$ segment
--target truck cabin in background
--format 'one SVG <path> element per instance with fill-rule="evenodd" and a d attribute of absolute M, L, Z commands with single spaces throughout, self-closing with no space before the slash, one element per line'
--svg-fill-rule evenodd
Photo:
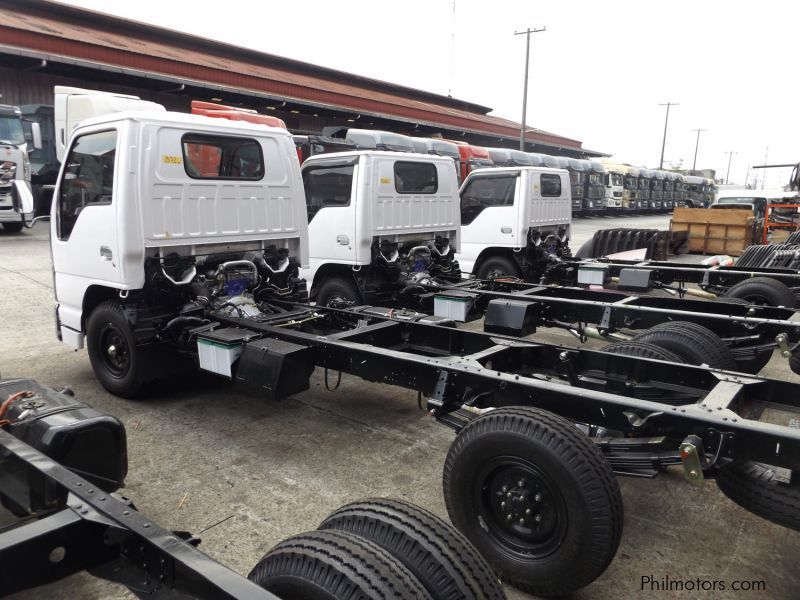
<path fill-rule="evenodd" d="M 470 145 L 460 141 L 450 140 L 458 146 L 461 158 L 461 166 L 460 181 L 462 182 L 466 179 L 467 175 L 475 169 L 483 167 L 492 167 L 493 163 L 489 155 L 488 149 L 484 147 Z"/>
<path fill-rule="evenodd" d="M 630 209 L 630 202 L 624 199 L 624 177 L 628 167 L 603 159 L 601 163 L 605 170 L 604 179 L 604 194 L 606 210 L 610 213 L 617 214 Z"/>
<path fill-rule="evenodd" d="M 685 178 L 686 189 L 687 193 L 684 201 L 684 205 L 691 208 L 702 208 L 707 205 L 706 191 L 703 186 L 707 186 L 705 178 L 697 176 L 687 175 Z"/>
<path fill-rule="evenodd" d="M 411 137 L 386 131 L 357 129 L 347 129 L 345 139 L 356 144 L 359 150 L 377 150 L 401 152 L 415 152 L 414 142 Z"/>
<path fill-rule="evenodd" d="M 640 211 L 649 212 L 651 207 L 650 181 L 651 181 L 653 175 L 651 170 L 644 168 L 639 168 L 638 191 L 638 208 Z"/>
<path fill-rule="evenodd" d="M 0 105 L 0 222 L 6 232 L 20 232 L 24 225 L 34 218 L 34 201 L 30 186 L 31 168 L 29 154 L 32 150 L 42 148 L 41 133 L 38 123 L 29 123 L 31 144 L 26 138 L 24 122 L 21 111 L 17 106 Z"/>
<path fill-rule="evenodd" d="M 650 206 L 651 212 L 660 212 L 663 208 L 664 191 L 665 173 L 660 170 L 650 170 L 651 177 L 650 181 L 651 201 Z"/>
<path fill-rule="evenodd" d="M 424 154 L 428 154 L 442 156 L 447 156 L 453 159 L 459 183 L 461 183 L 461 154 L 457 145 L 442 139 L 413 137 L 412 139 L 416 152 Z"/>
<path fill-rule="evenodd" d="M 534 161 L 528 153 L 522 151 L 502 148 L 488 148 L 489 156 L 493 163 L 497 167 L 528 166 L 534 166 Z"/>
<path fill-rule="evenodd" d="M 589 204 L 588 211 L 600 213 L 606 211 L 605 194 L 605 169 L 600 161 L 594 160 L 588 160 L 590 168 L 587 199 Z M 584 208 L 586 208 L 586 201 Z"/>
<path fill-rule="evenodd" d="M 675 193 L 675 186 L 677 178 L 675 173 L 667 171 L 668 172 L 664 172 L 665 176 L 664 183 L 663 209 L 667 212 L 671 212 L 674 207 Z"/>

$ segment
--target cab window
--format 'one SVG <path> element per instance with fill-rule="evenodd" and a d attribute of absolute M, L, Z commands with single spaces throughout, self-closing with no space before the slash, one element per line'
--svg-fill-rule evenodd
<path fill-rule="evenodd" d="M 557 197 L 561 196 L 561 176 L 554 174 L 541 174 L 541 195 L 544 197 Z"/>
<path fill-rule="evenodd" d="M 345 207 L 350 205 L 354 167 L 353 163 L 345 165 L 339 165 L 317 166 L 304 168 L 302 172 L 306 198 L 308 221 L 310 223 L 319 210 L 325 207 Z"/>
<path fill-rule="evenodd" d="M 417 194 L 433 194 L 437 192 L 438 188 L 438 179 L 436 165 L 429 163 L 407 162 L 398 162 L 394 163 L 394 172 L 395 188 L 398 193 Z"/>
<path fill-rule="evenodd" d="M 185 134 L 182 139 L 182 146 L 185 171 L 191 178 L 200 179 L 261 180 L 265 172 L 263 153 L 260 144 L 255 139 L 192 134 Z"/>
<path fill-rule="evenodd" d="M 58 236 L 60 240 L 68 240 L 81 212 L 87 207 L 108 205 L 112 204 L 117 132 L 113 130 L 87 134 L 77 138 L 67 157 L 58 199 L 57 224 Z"/>
<path fill-rule="evenodd" d="M 461 195 L 461 219 L 462 225 L 468 225 L 474 221 L 477 216 L 487 208 L 494 207 L 513 206 L 517 178 L 515 174 L 505 176 L 485 176 L 473 178 L 467 185 Z"/>

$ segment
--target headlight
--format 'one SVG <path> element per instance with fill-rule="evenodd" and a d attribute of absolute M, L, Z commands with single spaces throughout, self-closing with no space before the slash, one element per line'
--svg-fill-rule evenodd
<path fill-rule="evenodd" d="M 26 181 L 30 182 L 31 176 L 31 168 L 30 159 L 26 151 L 23 155 L 23 176 Z"/>

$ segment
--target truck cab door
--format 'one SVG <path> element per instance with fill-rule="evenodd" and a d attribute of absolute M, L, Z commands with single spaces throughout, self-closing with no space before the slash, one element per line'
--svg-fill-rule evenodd
<path fill-rule="evenodd" d="M 119 288 L 122 279 L 119 258 L 116 214 L 120 184 L 118 180 L 117 157 L 119 133 L 117 129 L 106 127 L 97 131 L 88 131 L 74 138 L 67 154 L 55 192 L 51 225 L 51 241 L 56 297 L 59 304 L 59 317 L 62 324 L 76 331 L 81 331 L 81 313 L 84 294 L 89 285 L 100 285 Z"/>
<path fill-rule="evenodd" d="M 348 157 L 341 159 L 328 159 L 310 164 L 306 163 L 302 169 L 309 226 L 310 257 L 312 270 L 327 262 L 355 264 L 356 234 L 356 182 L 358 167 L 358 158 Z"/>

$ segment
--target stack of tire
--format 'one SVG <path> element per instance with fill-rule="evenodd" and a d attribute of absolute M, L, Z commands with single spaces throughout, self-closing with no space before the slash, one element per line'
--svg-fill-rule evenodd
<path fill-rule="evenodd" d="M 323 521 L 318 530 L 297 535 L 280 542 L 265 555 L 248 575 L 249 579 L 281 598 L 300 598 L 338 600 L 363 599 L 500 600 L 506 597 L 499 582 L 486 562 L 471 543 L 451 525 L 429 512 L 406 502 L 388 499 L 371 499 L 346 505 L 334 512 Z"/>

